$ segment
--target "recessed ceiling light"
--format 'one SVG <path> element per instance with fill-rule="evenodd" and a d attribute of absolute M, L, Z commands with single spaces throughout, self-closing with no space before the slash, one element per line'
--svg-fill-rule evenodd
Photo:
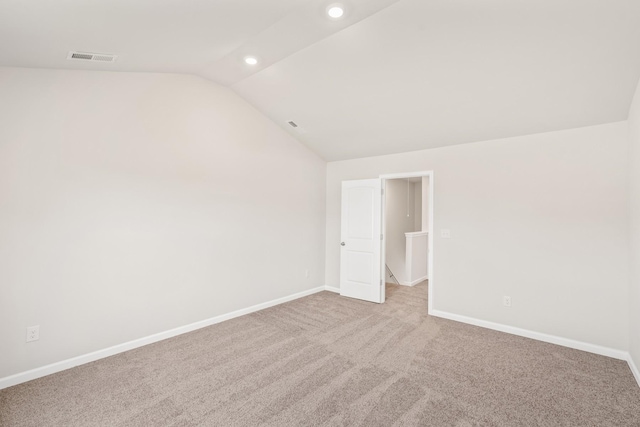
<path fill-rule="evenodd" d="M 328 16 L 334 19 L 338 19 L 342 17 L 344 14 L 344 8 L 342 5 L 338 4 L 332 4 L 327 8 L 327 12 Z"/>
<path fill-rule="evenodd" d="M 244 58 L 245 63 L 249 65 L 256 65 L 258 62 L 257 58 L 250 56 Z"/>

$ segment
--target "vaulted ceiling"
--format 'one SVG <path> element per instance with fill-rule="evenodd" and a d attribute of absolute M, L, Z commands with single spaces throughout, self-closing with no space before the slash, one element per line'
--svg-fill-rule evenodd
<path fill-rule="evenodd" d="M 631 99 L 640 75 L 640 0 L 145 0 L 0 0 L 0 66 L 187 73 L 199 75 L 229 87 L 328 161 L 393 153 L 626 120 Z M 86 62 L 66 59 L 69 51 L 117 54 L 115 63 Z M 336 2 L 344 5 L 345 15 L 335 21 L 326 15 L 327 7 Z M 243 61 L 246 56 L 255 56 L 259 63 L 252 67 Z M 293 128 L 287 122 L 294 121 L 299 127 Z"/>

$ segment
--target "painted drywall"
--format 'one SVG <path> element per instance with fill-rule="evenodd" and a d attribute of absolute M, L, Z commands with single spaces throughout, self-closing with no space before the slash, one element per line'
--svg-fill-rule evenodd
<path fill-rule="evenodd" d="M 406 261 L 407 281 L 406 285 L 412 286 L 427 278 L 428 252 L 428 233 L 406 233 Z"/>
<path fill-rule="evenodd" d="M 407 188 L 407 179 L 392 179 L 386 181 L 385 194 L 385 223 L 386 227 L 385 231 L 386 237 L 385 260 L 388 267 L 393 273 L 397 280 L 401 283 L 407 282 L 408 278 L 406 272 L 406 242 L 405 233 L 414 231 L 415 222 L 413 216 L 415 212 L 414 206 L 415 202 L 414 197 L 415 193 L 409 182 L 409 191 Z"/>
<path fill-rule="evenodd" d="M 279 128 L 233 92 L 198 77 L 182 75 L 0 68 L 0 317 L 0 378 L 323 285 L 326 163 Z M 25 330 L 30 325 L 40 325 L 40 341 L 25 344 Z"/>
<path fill-rule="evenodd" d="M 630 151 L 629 155 L 630 163 L 630 184 L 629 188 L 630 206 L 630 261 L 631 273 L 629 301 L 630 323 L 630 353 L 636 368 L 640 370 L 640 85 L 639 83 L 629 114 L 629 127 Z"/>
<path fill-rule="evenodd" d="M 376 177 L 382 174 L 403 173 L 430 170 L 434 172 L 434 218 L 433 267 L 434 309 L 469 317 L 625 351 L 628 347 L 629 319 L 628 295 L 627 122 L 618 123 L 399 154 L 327 163 L 327 212 L 326 277 L 328 285 L 337 286 L 339 282 L 339 263 L 340 181 Z M 502 295 L 512 296 L 512 308 L 502 306 Z M 439 229 L 451 229 L 451 239 L 441 239 Z"/>
<path fill-rule="evenodd" d="M 422 223 L 420 231 L 428 231 L 429 229 L 429 177 L 423 176 L 421 179 L 421 189 L 422 187 L 421 195 L 422 199 L 421 200 L 422 208 L 421 206 Z"/>
<path fill-rule="evenodd" d="M 414 207 L 413 220 L 414 222 L 413 231 L 422 231 L 422 220 L 423 222 L 422 213 L 422 183 L 420 179 L 420 182 L 416 182 L 411 184 L 413 191 L 413 203 Z"/>

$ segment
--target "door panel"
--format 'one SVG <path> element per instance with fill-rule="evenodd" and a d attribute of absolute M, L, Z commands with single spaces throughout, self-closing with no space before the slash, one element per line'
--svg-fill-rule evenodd
<path fill-rule="evenodd" d="M 375 197 L 373 193 L 374 189 L 366 187 L 355 187 L 347 189 L 347 197 L 348 199 L 346 204 L 348 217 L 347 238 L 358 239 L 372 239 L 374 232 L 374 217 L 373 213 L 375 206 Z"/>
<path fill-rule="evenodd" d="M 381 236 L 381 216 L 382 204 L 380 179 L 370 179 L 366 180 L 344 181 L 342 185 L 341 238 L 341 270 L 340 285 L 341 295 L 379 303 L 382 302 L 381 263 Z"/>
<path fill-rule="evenodd" d="M 347 273 L 347 281 L 363 284 L 370 284 L 374 279 L 372 275 L 373 268 L 375 267 L 373 258 L 371 254 L 363 252 L 345 251 L 345 255 L 347 259 L 347 263 L 350 267 Z"/>

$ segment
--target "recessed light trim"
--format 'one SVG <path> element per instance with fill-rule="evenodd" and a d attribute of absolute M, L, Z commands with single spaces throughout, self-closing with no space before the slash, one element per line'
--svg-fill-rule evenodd
<path fill-rule="evenodd" d="M 334 4 L 329 5 L 326 10 L 327 15 L 332 19 L 336 20 L 341 18 L 343 17 L 345 13 L 345 9 L 343 5 L 338 3 L 334 3 Z"/>
<path fill-rule="evenodd" d="M 256 65 L 258 64 L 258 60 L 256 57 L 250 56 L 248 56 L 244 58 L 244 62 L 249 65 Z"/>

